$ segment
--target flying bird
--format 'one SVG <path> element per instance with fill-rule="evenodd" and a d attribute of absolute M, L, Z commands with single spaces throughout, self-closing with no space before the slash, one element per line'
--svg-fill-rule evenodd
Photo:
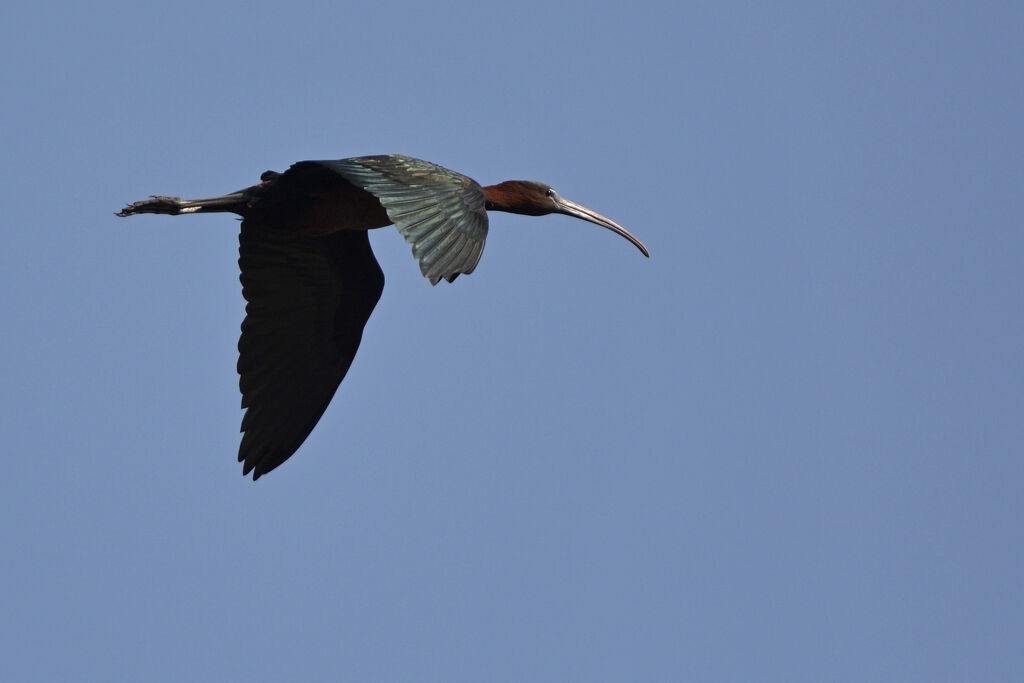
<path fill-rule="evenodd" d="M 465 176 L 432 163 L 400 155 L 380 155 L 337 160 L 297 162 L 283 173 L 263 172 L 260 183 L 223 196 L 196 200 L 159 196 L 129 204 L 116 215 L 230 212 L 242 217 L 239 245 L 240 280 L 247 305 L 238 346 L 243 415 L 238 459 L 255 480 L 283 463 L 298 449 L 320 419 L 353 361 L 366 323 L 382 293 L 385 278 L 370 247 L 367 230 L 394 224 L 411 247 L 423 275 L 433 284 L 473 272 L 481 256 L 488 230 L 488 210 L 536 216 L 557 213 L 576 217 L 609 229 L 628 240 L 649 258 L 649 252 L 637 238 L 611 220 L 562 197 L 545 184 L 529 181 L 508 181 L 485 187 Z"/>

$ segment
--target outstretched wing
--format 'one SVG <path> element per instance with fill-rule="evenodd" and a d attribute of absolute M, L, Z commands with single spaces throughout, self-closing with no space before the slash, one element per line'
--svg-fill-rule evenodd
<path fill-rule="evenodd" d="M 366 231 L 340 231 L 322 236 L 297 236 L 247 218 L 241 226 L 239 258 L 243 296 L 247 300 L 246 317 L 241 326 L 238 368 L 244 413 L 238 460 L 243 463 L 243 475 L 252 471 L 254 480 L 281 464 L 298 449 L 323 414 L 354 358 L 364 327 L 382 292 L 384 276 L 371 250 Z"/>
<path fill-rule="evenodd" d="M 413 256 L 419 260 L 422 274 L 435 284 L 443 278 L 451 282 L 460 274 L 471 274 L 479 260 L 487 234 L 488 225 L 483 188 L 472 179 L 432 163 L 399 155 L 382 155 L 328 161 L 302 162 L 322 165 L 334 171 L 351 183 L 374 195 L 385 209 L 390 219 L 413 248 Z"/>

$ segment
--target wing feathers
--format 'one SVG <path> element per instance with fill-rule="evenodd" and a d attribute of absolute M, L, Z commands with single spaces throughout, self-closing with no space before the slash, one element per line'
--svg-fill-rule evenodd
<path fill-rule="evenodd" d="M 354 358 L 364 327 L 383 289 L 383 275 L 372 253 L 366 231 L 342 231 L 315 237 L 290 235 L 274 227 L 247 220 L 242 223 L 239 260 L 244 297 L 248 301 L 239 344 L 238 372 L 244 414 L 241 427 L 243 434 L 238 456 L 245 475 L 251 471 L 255 479 L 281 464 L 302 444 L 325 410 Z"/>
<path fill-rule="evenodd" d="M 373 194 L 379 201 L 404 238 L 412 245 L 414 255 L 420 262 L 421 271 L 434 285 L 442 279 L 453 280 L 459 273 L 472 273 L 478 261 L 486 238 L 488 224 L 483 190 L 476 182 L 467 177 L 431 163 L 398 155 L 389 155 L 307 163 L 317 163 L 333 170 L 349 182 Z M 465 241 L 472 243 L 472 248 L 466 248 Z"/>

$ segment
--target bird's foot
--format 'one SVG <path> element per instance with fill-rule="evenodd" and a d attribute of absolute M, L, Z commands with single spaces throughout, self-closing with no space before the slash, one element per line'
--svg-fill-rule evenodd
<path fill-rule="evenodd" d="M 157 196 L 153 196 L 149 199 L 135 202 L 128 205 L 115 215 L 122 217 L 143 213 L 177 215 L 183 212 L 183 200 L 177 197 Z"/>

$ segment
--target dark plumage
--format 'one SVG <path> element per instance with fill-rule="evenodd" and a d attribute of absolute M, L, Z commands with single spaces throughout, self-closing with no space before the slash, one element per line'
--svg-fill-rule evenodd
<path fill-rule="evenodd" d="M 255 480 L 282 463 L 297 450 L 321 417 L 352 362 L 366 324 L 383 290 L 384 276 L 370 248 L 367 230 L 393 224 L 410 244 L 424 276 L 433 284 L 472 272 L 480 258 L 488 230 L 488 209 L 530 215 L 564 213 L 601 225 L 628 239 L 647 256 L 647 250 L 638 240 L 611 220 L 560 197 L 545 184 L 515 180 L 484 188 L 467 177 L 431 163 L 396 154 L 327 161 L 302 161 L 282 173 L 266 171 L 258 184 L 224 196 L 193 200 L 157 196 L 127 206 L 117 215 L 231 212 L 242 216 L 239 256 L 243 297 L 248 301 L 240 339 L 238 369 L 244 410 L 239 460 Z"/>

